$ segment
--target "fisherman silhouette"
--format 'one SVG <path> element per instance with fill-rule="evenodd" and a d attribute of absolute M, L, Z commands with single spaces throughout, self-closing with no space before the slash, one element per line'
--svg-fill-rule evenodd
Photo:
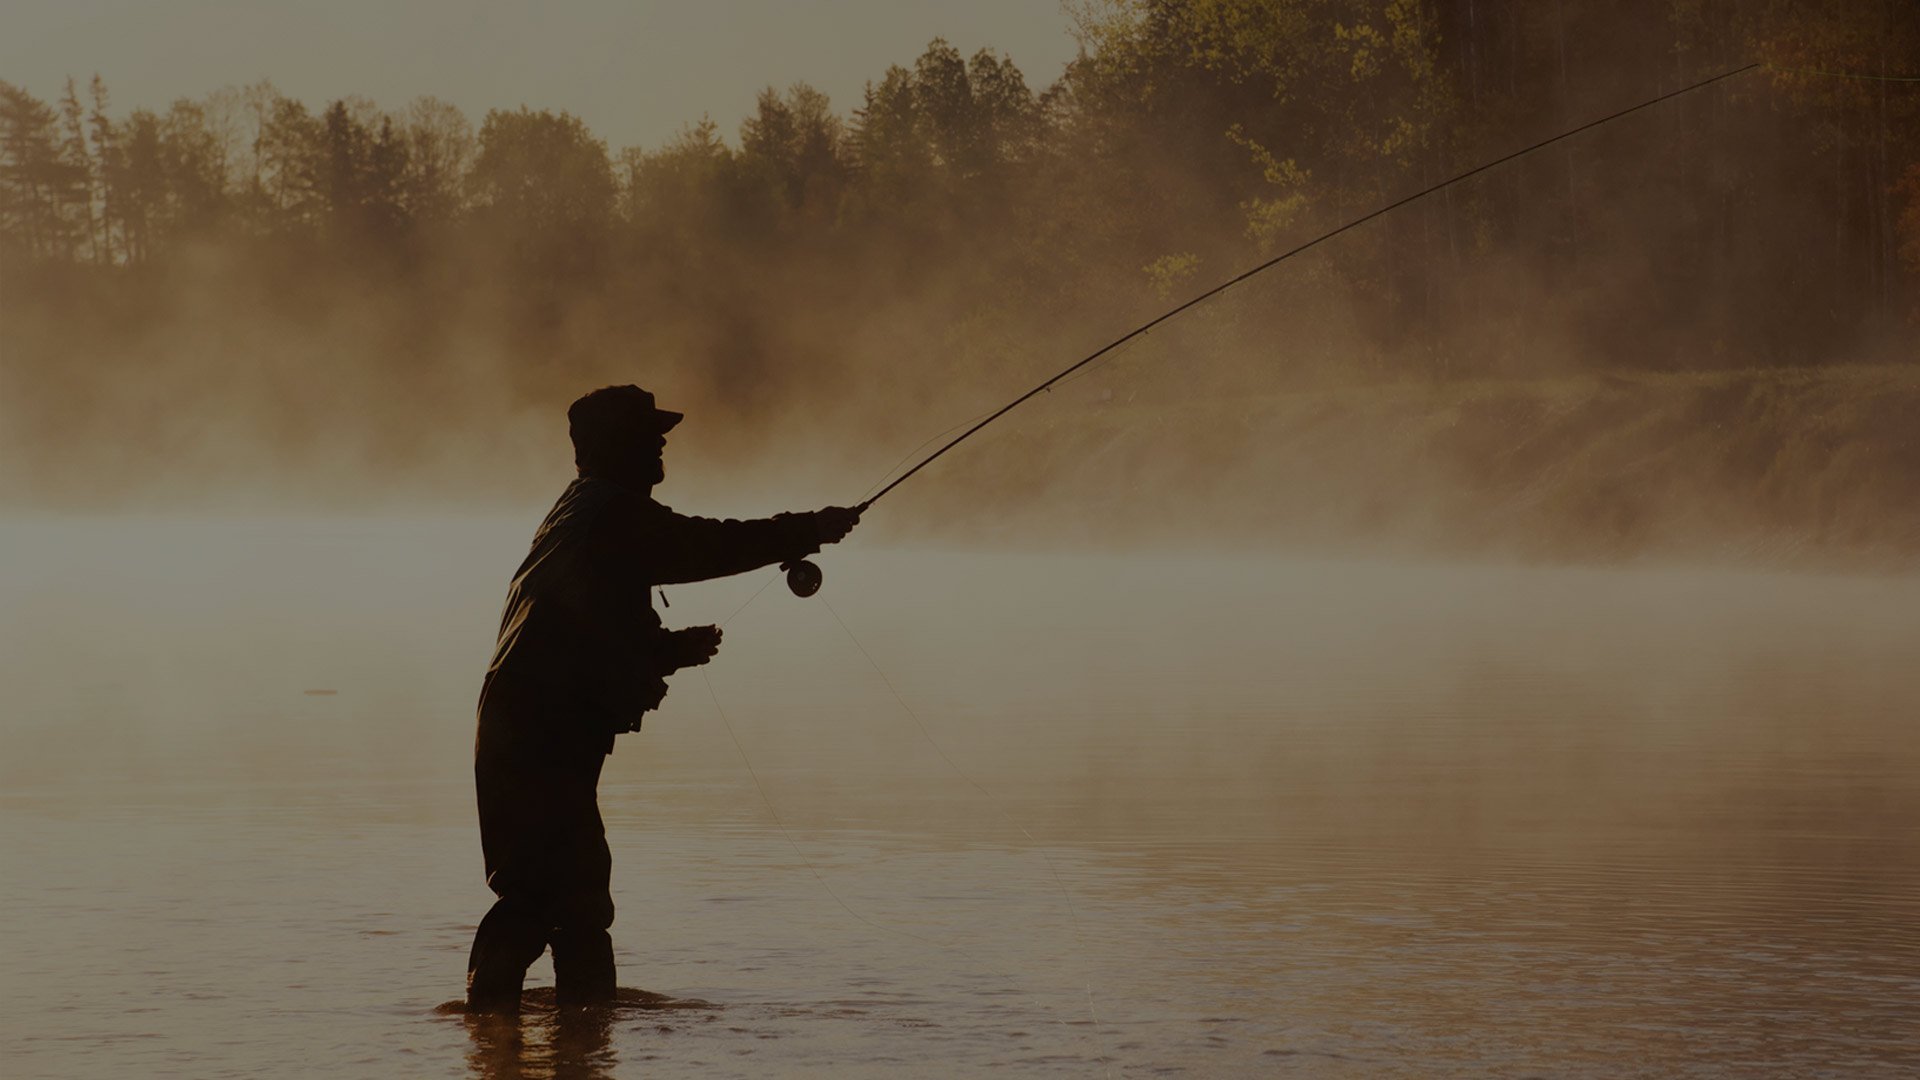
<path fill-rule="evenodd" d="M 551 946 L 557 1002 L 562 1005 L 611 1003 L 617 994 L 612 944 L 611 858 L 596 800 L 597 780 L 617 734 L 640 730 L 642 714 L 659 706 L 667 692 L 666 674 L 711 660 L 722 641 L 718 626 L 665 630 L 651 603 L 654 589 L 662 585 L 712 579 L 801 558 L 843 538 L 858 521 L 859 511 L 835 507 L 744 522 L 684 516 L 653 500 L 651 490 L 664 479 L 665 437 L 683 415 L 657 408 L 652 393 L 630 385 L 598 389 L 574 401 L 568 413 L 578 475 L 547 514 L 509 588 L 495 652 L 481 691 L 475 754 L 476 789 L 487 883 L 498 898 L 477 929 L 466 973 L 470 1011 L 516 1012 L 527 967 Z"/>

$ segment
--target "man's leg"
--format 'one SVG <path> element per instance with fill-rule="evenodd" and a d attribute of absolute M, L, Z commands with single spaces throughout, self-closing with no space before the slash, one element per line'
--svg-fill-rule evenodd
<path fill-rule="evenodd" d="M 604 929 L 569 929 L 554 931 L 552 941 L 557 1003 L 564 1005 L 587 1005 L 611 1003 L 617 995 L 616 970 L 610 934 Z"/>
<path fill-rule="evenodd" d="M 476 931 L 467 969 L 469 1010 L 487 1012 L 512 1012 L 518 1009 L 525 972 L 547 946 L 553 922 L 549 834 L 551 830 L 548 794 L 555 784 L 551 772 L 513 740 L 512 717 L 499 705 L 489 705 L 482 714 L 476 749 L 475 772 L 480 831 L 488 885 L 498 898 Z"/>
<path fill-rule="evenodd" d="M 617 991 L 613 950 L 608 929 L 615 915 L 610 890 L 611 860 L 603 822 L 597 806 L 597 782 L 605 756 L 579 761 L 579 772 L 565 788 L 567 796 L 560 805 L 562 816 L 563 887 L 553 911 L 554 927 L 550 937 L 553 953 L 557 1002 L 567 1005 L 612 1003 Z"/>
<path fill-rule="evenodd" d="M 478 927 L 471 950 L 467 970 L 467 995 L 469 1011 L 510 1013 L 519 1010 L 523 982 L 527 970 L 547 946 L 548 930 L 538 910 L 511 898 L 502 897 L 491 908 Z"/>

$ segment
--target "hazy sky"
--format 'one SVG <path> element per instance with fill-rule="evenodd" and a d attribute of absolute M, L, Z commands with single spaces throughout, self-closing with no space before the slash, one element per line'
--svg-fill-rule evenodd
<path fill-rule="evenodd" d="M 544 3 L 437 0 L 174 0 L 5 0 L 0 3 L 0 77 L 51 100 L 70 73 L 84 82 L 96 70 L 107 79 L 115 113 L 263 78 L 316 107 L 335 97 L 358 92 L 391 109 L 422 93 L 440 96 L 465 109 L 476 123 L 488 108 L 526 105 L 574 111 L 613 146 L 656 145 L 686 122 L 708 113 L 731 138 L 759 88 L 805 80 L 828 93 L 841 113 L 858 104 L 861 86 L 891 63 L 909 63 L 933 36 L 944 36 L 966 54 L 989 45 L 1011 56 L 1037 91 L 1053 80 L 1075 50 L 1059 0 L 555 0 Z"/>

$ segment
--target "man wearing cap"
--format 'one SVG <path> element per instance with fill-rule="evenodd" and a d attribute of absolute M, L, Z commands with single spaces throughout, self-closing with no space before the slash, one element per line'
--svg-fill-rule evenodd
<path fill-rule="evenodd" d="M 641 715 L 662 703 L 667 673 L 711 660 L 722 638 L 714 625 L 666 631 L 651 604 L 657 586 L 722 577 L 800 558 L 844 537 L 859 520 L 856 510 L 836 508 L 743 521 L 680 516 L 651 498 L 652 487 L 663 480 L 665 436 L 683 415 L 658 408 L 651 393 L 631 385 L 598 389 L 574 401 L 568 413 L 578 472 L 541 525 L 509 589 L 497 644 L 480 696 L 475 772 L 487 883 L 498 898 L 476 931 L 468 966 L 468 1003 L 473 1011 L 517 1010 L 526 969 L 550 945 L 561 1004 L 601 1004 L 615 997 L 609 851 L 595 796 L 599 773 L 617 733 L 640 730 Z"/>

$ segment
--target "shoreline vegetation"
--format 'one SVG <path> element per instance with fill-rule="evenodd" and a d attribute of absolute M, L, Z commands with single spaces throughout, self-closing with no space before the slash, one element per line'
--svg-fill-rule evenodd
<path fill-rule="evenodd" d="M 1495 0 L 1094 0 L 1075 6 L 1080 55 L 1042 85 L 991 48 L 966 57 L 938 38 L 838 105 L 806 84 L 766 89 L 732 138 L 704 117 L 663 146 L 611 148 L 573 115 L 525 106 L 471 120 L 449 102 L 296 101 L 266 82 L 123 112 L 98 75 L 49 100 L 0 81 L 0 508 L 490 505 L 539 497 L 567 454 L 561 415 L 586 388 L 639 381 L 694 419 L 676 434 L 674 466 L 712 486 L 850 501 L 844 485 L 958 419 L 995 408 L 1063 363 L 1247 266 L 1461 169 L 1704 76 L 1759 59 L 1779 64 L 1603 127 L 1398 210 L 1195 309 L 1010 418 L 888 499 L 898 535 L 1386 548 L 1604 562 L 1662 553 L 1740 560 L 1901 566 L 1920 557 L 1920 456 L 1910 435 L 1920 338 L 1920 91 L 1808 72 L 1894 72 L 1920 54 L 1920 6 Z"/>
<path fill-rule="evenodd" d="M 1920 364 L 1859 365 L 1679 373 L 1584 373 L 1548 378 L 1385 382 L 1157 402 L 1094 383 L 1023 406 L 996 431 L 937 464 L 876 507 L 865 531 L 880 541 L 1015 550 L 1211 550 L 1345 557 L 1410 557 L 1578 565 L 1680 563 L 1805 572 L 1907 574 L 1920 566 Z M 235 473 L 226 487 L 172 496 L 144 491 L 106 500 L 49 498 L 0 500 L 0 513 L 31 517 L 336 513 L 381 518 L 407 514 L 523 512 L 552 494 L 536 480 L 488 491 L 471 483 L 472 468 L 443 460 L 379 482 L 329 488 L 318 465 L 286 465 L 277 474 L 300 496 L 229 499 L 232 491 L 260 491 L 268 477 Z M 865 454 L 804 478 L 822 497 L 848 503 L 850 485 L 870 479 L 874 457 Z M 777 492 L 789 475 L 774 461 L 754 478 L 757 489 Z M 832 458 L 830 448 L 798 445 L 796 459 Z M 557 460 L 534 472 L 549 480 L 565 471 Z M 707 476 L 712 463 L 689 463 L 687 473 Z"/>
<path fill-rule="evenodd" d="M 902 489 L 893 499 L 894 531 L 924 537 L 1009 542 L 1029 532 L 1072 543 L 1123 537 L 1150 543 L 1212 542 L 1229 546 L 1593 563 L 1671 559 L 1807 569 L 1908 572 L 1920 565 L 1920 368 L 1902 364 L 1667 374 L 1582 374 L 1556 378 L 1353 386 L 1162 406 L 1097 402 L 1036 414 L 925 485 L 939 493 Z"/>

